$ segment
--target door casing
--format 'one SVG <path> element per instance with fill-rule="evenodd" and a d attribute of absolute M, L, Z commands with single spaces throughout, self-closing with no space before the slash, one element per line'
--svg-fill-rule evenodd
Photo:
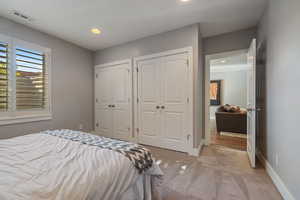
<path fill-rule="evenodd" d="M 210 82 L 210 61 L 215 59 L 222 58 L 232 55 L 237 54 L 247 54 L 248 50 L 249 49 L 242 49 L 240 50 L 230 51 L 221 53 L 206 55 L 205 58 L 205 68 L 204 72 L 205 92 L 204 106 L 205 108 L 204 110 L 205 114 L 204 121 L 205 121 L 204 125 L 205 133 L 205 145 L 207 145 L 207 146 L 211 144 L 211 140 L 210 121 L 210 96 L 209 92 Z"/>

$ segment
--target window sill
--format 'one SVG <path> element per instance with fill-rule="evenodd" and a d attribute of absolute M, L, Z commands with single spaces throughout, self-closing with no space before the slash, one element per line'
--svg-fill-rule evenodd
<path fill-rule="evenodd" d="M 17 124 L 24 123 L 34 122 L 43 121 L 51 120 L 52 119 L 52 115 L 50 114 L 43 114 L 39 115 L 28 115 L 24 116 L 10 117 L 4 117 L 0 118 L 0 126 L 3 125 Z"/>

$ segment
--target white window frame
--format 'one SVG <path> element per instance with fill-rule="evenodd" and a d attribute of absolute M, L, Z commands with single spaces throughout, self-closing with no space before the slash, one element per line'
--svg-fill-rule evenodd
<path fill-rule="evenodd" d="M 4 112 L 0 112 L 0 126 L 3 125 L 31 122 L 37 121 L 52 120 L 52 110 L 51 79 L 51 49 L 47 48 L 28 42 L 20 40 L 19 39 L 3 35 L 0 35 L 0 41 L 8 43 L 8 48 L 9 54 L 8 63 L 9 77 L 10 75 L 8 86 L 10 95 L 9 100 L 9 107 L 8 111 Z M 15 61 L 15 57 L 16 47 L 20 47 L 31 50 L 45 53 L 45 71 L 47 75 L 47 80 L 48 82 L 45 87 L 47 101 L 44 109 L 35 109 L 23 111 L 18 111 L 14 108 L 16 107 L 15 102 L 15 87 L 16 79 L 15 72 L 16 68 Z"/>

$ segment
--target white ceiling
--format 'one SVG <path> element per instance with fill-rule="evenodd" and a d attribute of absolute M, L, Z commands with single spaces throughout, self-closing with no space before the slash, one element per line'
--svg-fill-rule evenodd
<path fill-rule="evenodd" d="M 233 31 L 253 26 L 257 24 L 263 12 L 267 0 L 192 0 L 184 3 L 179 0 L 47 0 L 0 0 L 0 15 L 39 30 L 71 42 L 88 49 L 95 50 L 101 49 L 133 40 L 171 30 L 195 23 L 200 23 L 203 36 L 210 36 Z M 34 21 L 28 22 L 20 20 L 10 13 L 13 9 L 31 17 Z M 92 35 L 89 30 L 93 27 L 98 27 L 104 32 L 100 35 Z"/>

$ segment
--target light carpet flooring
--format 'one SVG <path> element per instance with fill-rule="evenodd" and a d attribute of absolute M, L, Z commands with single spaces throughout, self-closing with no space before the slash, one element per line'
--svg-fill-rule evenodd
<path fill-rule="evenodd" d="M 229 149 L 224 147 L 212 145 L 208 147 L 204 147 L 200 156 L 196 157 L 188 156 L 187 154 L 151 147 L 147 147 L 152 150 L 152 152 L 157 161 L 160 162 L 160 167 L 165 174 L 161 189 L 161 200 L 282 200 L 282 198 L 264 169 L 260 166 L 256 169 L 252 169 L 249 164 L 246 152 Z"/>

